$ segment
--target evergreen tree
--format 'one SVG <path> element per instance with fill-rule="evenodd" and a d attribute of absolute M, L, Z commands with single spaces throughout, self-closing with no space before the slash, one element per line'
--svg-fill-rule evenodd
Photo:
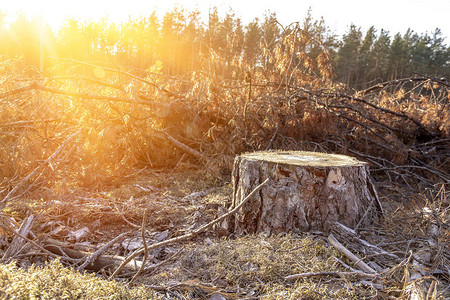
<path fill-rule="evenodd" d="M 90 52 L 89 46 L 86 40 L 83 35 L 82 26 L 78 20 L 72 19 L 68 19 L 61 28 L 58 34 L 58 52 L 60 57 L 69 58 L 80 60 L 84 60 Z"/>
<path fill-rule="evenodd" d="M 404 71 L 403 72 L 400 76 L 400 77 L 409 76 L 411 75 L 413 71 L 412 62 L 412 50 L 414 46 L 414 34 L 413 30 L 409 29 L 408 29 L 404 35 L 403 34 L 402 40 L 404 48 L 405 56 L 405 63 L 403 66 Z"/>
<path fill-rule="evenodd" d="M 194 71 L 199 64 L 200 60 L 199 58 L 200 46 L 203 41 L 201 37 L 203 36 L 202 29 L 202 25 L 200 21 L 200 11 L 194 11 L 189 14 L 189 19 L 188 24 L 184 30 L 182 35 L 183 49 L 183 57 L 185 64 L 185 71 L 191 72 Z"/>
<path fill-rule="evenodd" d="M 253 21 L 246 26 L 246 29 L 244 45 L 244 57 L 247 62 L 254 67 L 257 65 L 260 54 L 261 29 L 259 25 L 259 21 L 256 17 Z"/>
<path fill-rule="evenodd" d="M 387 73 L 388 75 L 389 61 L 388 62 L 389 57 L 388 57 L 390 46 L 390 39 L 389 32 L 382 29 L 377 39 L 374 43 L 373 48 L 371 54 L 374 60 L 374 65 L 369 71 L 369 79 L 372 79 L 378 82 L 382 81 L 386 81 L 388 78 Z"/>
<path fill-rule="evenodd" d="M 237 18 L 235 22 L 235 29 L 233 35 L 232 42 L 233 43 L 228 46 L 232 48 L 233 48 L 233 68 L 232 77 L 237 79 L 243 76 L 243 74 L 239 74 L 238 69 L 239 71 L 242 55 L 244 50 L 245 34 L 244 28 L 242 24 L 241 18 Z"/>
<path fill-rule="evenodd" d="M 390 78 L 390 80 L 400 78 L 404 76 L 405 68 L 408 63 L 408 51 L 404 41 L 399 32 L 394 37 L 390 48 L 388 61 Z"/>
<path fill-rule="evenodd" d="M 221 25 L 219 32 L 220 35 L 223 39 L 224 45 L 222 45 L 221 53 L 220 53 L 223 58 L 222 75 L 225 78 L 231 78 L 231 66 L 233 59 L 235 55 L 235 49 L 232 48 L 234 38 L 235 22 L 235 17 L 234 13 L 230 10 L 226 15 Z"/>
<path fill-rule="evenodd" d="M 160 46 L 161 56 L 163 63 L 164 68 L 168 74 L 174 75 L 180 73 L 181 61 L 180 57 L 182 53 L 181 39 L 184 29 L 186 25 L 186 19 L 182 12 L 175 8 L 173 11 L 166 13 L 164 17 L 162 22 L 161 33 L 161 42 Z"/>
<path fill-rule="evenodd" d="M 431 67 L 432 63 L 432 50 L 430 46 L 431 38 L 426 34 L 419 35 L 415 33 L 412 37 L 411 60 L 411 67 L 413 72 L 416 72 L 426 74 L 428 73 Z"/>
<path fill-rule="evenodd" d="M 360 48 L 362 35 L 361 30 L 352 24 L 346 34 L 344 34 L 342 42 L 340 46 L 337 54 L 336 63 L 338 74 L 338 80 L 339 80 L 347 84 L 351 84 L 357 81 L 357 63 L 358 49 Z"/>
<path fill-rule="evenodd" d="M 440 71 L 444 69 L 446 65 L 450 63 L 449 50 L 444 43 L 444 38 L 440 29 L 436 28 L 432 35 L 430 43 L 430 47 L 432 52 L 430 67 L 428 71 L 429 75 L 437 77 L 438 76 L 442 76 L 445 74 L 440 74 Z"/>
<path fill-rule="evenodd" d="M 264 17 L 264 20 L 261 25 L 261 43 L 260 48 L 261 46 L 263 64 L 264 70 L 271 69 L 274 67 L 273 58 L 270 56 L 272 55 L 277 42 L 280 36 L 280 32 L 277 20 L 276 13 L 272 13 L 268 12 Z"/>
<path fill-rule="evenodd" d="M 374 62 L 372 55 L 372 50 L 376 37 L 376 29 L 372 25 L 366 33 L 364 38 L 358 51 L 357 72 L 357 82 L 354 84 L 361 88 L 363 85 L 368 83 L 368 70 L 373 68 Z"/>
<path fill-rule="evenodd" d="M 26 62 L 38 66 L 40 61 L 41 39 L 45 42 L 45 51 L 48 55 L 84 61 L 113 62 L 119 65 L 144 69 L 160 66 L 157 70 L 167 74 L 179 75 L 196 70 L 202 70 L 226 79 L 243 77 L 245 69 L 264 74 L 268 80 L 292 82 L 296 84 L 306 83 L 317 78 L 330 78 L 334 72 L 329 63 L 332 51 L 338 80 L 358 89 L 377 82 L 409 76 L 415 72 L 436 77 L 450 77 L 450 48 L 446 45 L 443 33 L 438 27 L 433 33 L 418 34 L 409 29 L 404 35 L 398 33 L 391 38 L 388 32 L 383 30 L 377 35 L 373 26 L 363 35 L 360 28 L 352 24 L 342 38 L 339 44 L 322 19 L 314 20 L 310 9 L 303 21 L 284 28 L 278 24 L 275 13 L 267 12 L 261 23 L 257 18 L 245 26 L 230 9 L 221 20 L 217 8 L 211 8 L 207 24 L 201 24 L 199 11 L 188 12 L 178 9 L 168 12 L 159 21 L 154 11 L 148 18 L 134 19 L 121 24 L 110 23 L 106 20 L 84 22 L 68 19 L 55 35 L 47 26 L 43 31 L 39 20 L 28 20 L 21 15 L 11 24 L 4 24 L 4 14 L 0 13 L 0 54 L 1 58 L 23 57 Z"/>

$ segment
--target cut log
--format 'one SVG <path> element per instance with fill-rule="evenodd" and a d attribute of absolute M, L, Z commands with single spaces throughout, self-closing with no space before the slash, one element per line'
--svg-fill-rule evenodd
<path fill-rule="evenodd" d="M 234 192 L 230 210 L 237 206 L 257 185 L 269 178 L 268 183 L 255 195 L 234 215 L 221 225 L 230 232 L 241 234 L 263 232 L 270 234 L 285 232 L 323 231 L 328 232 L 335 221 L 339 222 L 352 229 L 357 225 L 367 225 L 376 220 L 381 207 L 374 195 L 374 187 L 369 187 L 369 171 L 368 164 L 347 156 L 312 152 L 294 151 L 289 152 L 273 151 L 269 152 L 258 152 L 243 154 L 235 158 L 232 182 L 233 182 Z"/>

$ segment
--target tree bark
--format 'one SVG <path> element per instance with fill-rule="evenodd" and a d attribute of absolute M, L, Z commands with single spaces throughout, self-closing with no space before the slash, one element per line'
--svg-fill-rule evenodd
<path fill-rule="evenodd" d="M 268 183 L 242 207 L 237 213 L 226 220 L 222 225 L 226 230 L 239 234 L 245 234 L 263 232 L 270 234 L 294 231 L 323 231 L 328 232 L 335 221 L 339 222 L 352 229 L 357 225 L 367 225 L 376 220 L 381 210 L 381 206 L 374 194 L 373 187 L 369 188 L 369 171 L 368 164 L 347 156 L 321 153 L 297 151 L 286 152 L 276 151 L 274 152 L 258 152 L 243 154 L 235 158 L 232 182 L 234 189 L 233 197 L 230 209 L 237 207 L 250 192 L 264 180 L 269 179 Z"/>

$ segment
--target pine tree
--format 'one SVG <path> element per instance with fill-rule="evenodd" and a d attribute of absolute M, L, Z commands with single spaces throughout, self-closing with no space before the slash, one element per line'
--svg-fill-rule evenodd
<path fill-rule="evenodd" d="M 336 62 L 337 70 L 339 75 L 338 80 L 345 83 L 349 85 L 355 82 L 357 78 L 357 62 L 358 50 L 361 44 L 361 39 L 362 35 L 361 30 L 352 24 L 346 34 L 344 34 L 342 42 L 337 54 Z"/>
<path fill-rule="evenodd" d="M 444 69 L 446 64 L 450 64 L 449 50 L 444 43 L 444 38 L 442 32 L 439 28 L 436 28 L 431 37 L 430 45 L 432 53 L 431 60 L 431 65 L 429 70 L 429 74 L 436 77 L 445 75 L 439 72 Z"/>
<path fill-rule="evenodd" d="M 246 29 L 244 45 L 244 57 L 247 62 L 254 68 L 259 62 L 260 53 L 261 29 L 259 25 L 259 20 L 256 18 L 246 26 Z"/>
<path fill-rule="evenodd" d="M 274 64 L 272 55 L 273 55 L 276 44 L 280 37 L 280 31 L 277 20 L 276 13 L 272 13 L 268 12 L 264 17 L 264 20 L 261 25 L 261 45 L 260 45 L 262 53 L 262 57 L 264 70 L 269 70 L 274 68 Z"/>
<path fill-rule="evenodd" d="M 363 85 L 368 84 L 368 71 L 373 67 L 374 63 L 373 58 L 371 54 L 372 50 L 376 37 L 376 29 L 372 25 L 366 33 L 364 38 L 358 51 L 358 59 L 357 66 L 358 64 L 357 75 L 357 82 L 354 83 L 359 87 L 363 87 Z"/>
<path fill-rule="evenodd" d="M 370 69 L 369 74 L 369 79 L 374 80 L 377 82 L 386 81 L 387 79 L 388 70 L 389 64 L 388 57 L 390 46 L 390 39 L 389 32 L 382 29 L 378 37 L 373 46 L 372 52 L 371 54 L 374 60 L 374 66 Z"/>
<path fill-rule="evenodd" d="M 389 59 L 389 79 L 391 80 L 403 77 L 405 72 L 405 68 L 407 65 L 409 60 L 408 57 L 408 50 L 402 36 L 398 32 L 394 37 L 394 38 L 390 47 L 389 56 L 388 61 Z"/>
<path fill-rule="evenodd" d="M 231 65 L 235 54 L 233 47 L 232 48 L 234 38 L 235 22 L 235 15 L 231 9 L 226 15 L 224 19 L 221 23 L 221 28 L 220 26 L 219 34 L 223 39 L 222 41 L 223 43 L 220 54 L 223 58 L 222 75 L 225 78 L 230 78 L 232 73 L 231 69 Z"/>
<path fill-rule="evenodd" d="M 432 50 L 430 46 L 431 39 L 427 34 L 423 34 L 419 36 L 418 34 L 414 34 L 412 38 L 411 62 L 412 71 L 418 73 L 427 74 L 431 68 L 432 62 Z"/>

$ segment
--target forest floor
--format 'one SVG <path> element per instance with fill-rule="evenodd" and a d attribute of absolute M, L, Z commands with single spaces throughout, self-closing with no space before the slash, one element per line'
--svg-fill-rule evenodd
<path fill-rule="evenodd" d="M 397 191 L 397 196 L 392 196 L 395 187 L 380 189 L 386 214 L 384 220 L 370 228 L 359 229 L 357 237 L 380 250 L 379 254 L 367 253 L 350 239 L 342 241 L 348 249 L 370 265 L 378 268 L 376 274 L 366 274 L 327 241 L 328 234 L 321 232 L 306 233 L 296 232 L 273 236 L 259 235 L 237 236 L 229 235 L 214 227 L 201 234 L 147 251 L 145 267 L 129 286 L 145 287 L 151 291 L 151 297 L 170 299 L 357 299 L 365 298 L 374 299 L 410 298 L 421 294 L 433 299 L 446 299 L 450 296 L 448 272 L 450 267 L 448 253 L 448 210 L 450 206 L 448 195 L 442 189 L 433 204 Z M 53 200 L 45 203 L 38 200 L 50 195 L 36 195 L 35 200 L 16 202 L 14 211 L 36 216 L 32 227 L 33 233 L 46 239 L 42 244 L 58 243 L 59 247 L 93 253 L 121 234 L 121 238 L 103 250 L 101 255 L 115 255 L 124 258 L 143 246 L 143 227 L 147 246 L 189 233 L 215 219 L 228 207 L 232 196 L 231 178 L 216 178 L 195 167 L 188 166 L 181 171 L 141 169 L 129 177 L 108 186 L 90 188 L 72 187 L 68 193 L 53 196 Z M 43 256 L 24 252 L 15 256 L 22 267 L 31 263 L 44 264 Z M 121 272 L 115 279 L 126 284 L 138 272 L 137 268 Z M 97 269 L 97 275 L 107 279 L 118 265 Z M 77 262 L 65 262 L 66 267 L 78 268 L 86 258 Z M 439 230 L 438 241 L 433 241 L 433 230 Z M 148 298 L 148 296 L 128 296 L 132 298 Z M 142 261 L 143 254 L 135 259 Z"/>

